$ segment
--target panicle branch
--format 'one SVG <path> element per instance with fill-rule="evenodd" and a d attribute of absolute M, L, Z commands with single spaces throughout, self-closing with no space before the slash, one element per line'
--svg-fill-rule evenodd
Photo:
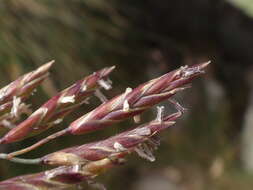
<path fill-rule="evenodd" d="M 100 141 L 66 149 L 50 154 L 39 159 L 30 160 L 38 163 L 62 166 L 57 168 L 36 174 L 22 176 L 0 182 L 0 190 L 7 187 L 16 190 L 24 190 L 45 189 L 49 190 L 58 189 L 67 189 L 83 182 L 89 183 L 91 181 L 97 176 L 112 167 L 125 162 L 124 157 L 130 153 L 135 152 L 140 156 L 150 161 L 154 161 L 154 157 L 152 153 L 157 147 L 160 144 L 156 137 L 159 132 L 175 124 L 175 120 L 183 114 L 180 109 L 178 112 L 167 116 L 161 116 L 161 113 L 157 114 L 160 115 L 154 120 L 148 123 L 121 133 L 113 137 Z M 99 187 L 103 187 L 100 184 Z"/>
<path fill-rule="evenodd" d="M 106 68 L 99 71 L 75 83 L 75 84 L 53 97 L 23 122 L 4 136 L 0 142 L 3 143 L 9 143 L 21 140 L 36 133 L 41 132 L 58 123 L 69 113 L 86 101 L 86 98 L 93 93 L 98 96 L 104 103 L 92 111 L 88 113 L 71 123 L 69 127 L 61 131 L 55 133 L 27 148 L 8 154 L 0 154 L 0 158 L 23 164 L 41 164 L 57 166 L 57 168 L 35 174 L 21 176 L 0 182 L 0 190 L 46 190 L 69 189 L 84 182 L 105 189 L 104 186 L 94 183 L 93 179 L 100 174 L 112 167 L 123 163 L 127 155 L 135 152 L 141 157 L 151 161 L 156 161 L 153 152 L 160 143 L 158 135 L 161 131 L 175 124 L 176 120 L 186 111 L 178 102 L 170 98 L 179 91 L 183 90 L 192 80 L 204 72 L 205 68 L 210 62 L 189 67 L 185 66 L 143 84 L 134 89 L 129 88 L 122 94 L 108 101 L 98 89 L 99 85 L 107 90 L 111 88 L 111 82 L 106 82 L 107 77 L 114 67 Z M 130 117 L 134 117 L 134 120 L 139 122 L 139 115 L 146 110 L 167 99 L 176 106 L 177 112 L 169 115 L 164 115 L 164 107 L 158 107 L 158 111 L 156 119 L 147 123 L 131 129 L 109 138 L 79 146 L 70 147 L 47 155 L 36 159 L 25 159 L 14 157 L 32 150 L 60 136 L 67 134 L 77 135 L 101 129 Z M 7 98 L 8 93 L 5 90 L 6 97 L 2 96 L 3 103 L 11 103 L 11 114 L 18 116 L 18 114 L 23 96 L 13 93 L 12 98 Z M 4 90 L 0 90 L 0 96 L 2 91 Z"/>
<path fill-rule="evenodd" d="M 180 68 L 155 79 L 149 81 L 141 85 L 134 89 L 128 88 L 126 89 L 125 93 L 115 97 L 108 101 L 100 105 L 100 106 L 71 123 L 69 127 L 57 133 L 57 135 L 54 134 L 42 140 L 31 146 L 26 148 L 9 154 L 8 157 L 9 158 L 25 153 L 34 149 L 44 144 L 53 139 L 66 134 L 71 134 L 75 135 L 82 134 L 105 128 L 106 127 L 119 122 L 125 119 L 141 114 L 141 113 L 164 100 L 169 98 L 175 94 L 179 91 L 183 90 L 185 85 L 188 84 L 195 78 L 201 74 L 203 74 L 205 69 L 209 63 L 202 63 L 204 64 L 195 65 L 190 67 L 186 66 Z M 3 142 L 7 140 L 3 140 Z"/>

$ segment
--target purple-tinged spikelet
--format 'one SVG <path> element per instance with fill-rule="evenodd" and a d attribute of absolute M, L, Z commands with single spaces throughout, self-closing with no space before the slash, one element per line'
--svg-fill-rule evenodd
<path fill-rule="evenodd" d="M 60 123 L 66 115 L 73 111 L 76 108 L 87 101 L 87 98 L 96 91 L 101 83 L 104 88 L 109 89 L 111 84 L 107 84 L 105 80 L 115 67 L 109 67 L 103 69 L 88 76 L 83 79 L 78 81 L 74 84 L 68 88 L 59 93 L 48 101 L 37 110 L 29 117 L 24 121 L 22 122 L 16 127 L 10 131 L 1 139 L 0 143 L 5 144 L 14 142 L 22 140 L 30 136 L 40 133 L 56 124 Z"/>
<path fill-rule="evenodd" d="M 189 83 L 196 77 L 204 72 L 204 68 L 210 63 L 202 63 L 204 64 L 195 65 L 190 67 L 186 66 L 173 71 L 166 74 L 162 76 L 147 82 L 141 85 L 134 89 L 127 88 L 126 92 L 104 103 L 100 106 L 71 123 L 69 127 L 69 132 L 72 134 L 82 134 L 104 128 L 127 118 L 136 116 L 142 113 L 142 112 L 166 99 L 168 99 L 179 91 L 183 90 L 185 85 Z"/>
<path fill-rule="evenodd" d="M 54 61 L 49 62 L 43 65 L 37 69 L 22 76 L 17 79 L 8 85 L 0 89 L 0 115 L 2 115 L 9 112 L 11 109 L 13 105 L 13 99 L 14 97 L 18 97 L 22 99 L 23 100 L 29 96 L 33 91 L 48 75 L 48 71 L 52 65 Z"/>
<path fill-rule="evenodd" d="M 123 156 L 132 152 L 137 152 L 141 156 L 146 158 L 151 161 L 155 161 L 150 150 L 149 152 L 149 148 L 156 148 L 157 143 L 156 138 L 152 138 L 155 136 L 161 131 L 175 124 L 176 119 L 182 115 L 182 111 L 180 110 L 176 113 L 172 114 L 165 117 L 158 113 L 158 117 L 154 120 L 148 123 L 144 124 L 132 129 L 121 133 L 117 135 L 104 140 L 82 145 L 69 148 L 47 155 L 41 159 L 41 163 L 52 165 L 73 165 L 87 163 L 87 162 L 100 160 L 106 158 L 111 158 L 115 157 L 119 158 Z"/>
<path fill-rule="evenodd" d="M 52 65 L 54 61 L 45 64 L 41 66 L 35 70 L 24 75 L 20 77 L 8 85 L 0 89 L 0 128 L 3 129 L 11 129 L 15 127 L 14 123 L 18 120 L 19 120 L 20 115 L 25 114 L 30 114 L 31 112 L 28 108 L 29 106 L 24 103 L 24 100 L 28 98 L 33 92 L 35 89 L 49 74 L 48 72 Z"/>
<path fill-rule="evenodd" d="M 35 174 L 21 176 L 0 182 L 0 190 L 55 190 L 61 189 L 63 190 L 72 189 L 85 182 L 94 184 L 93 179 L 110 168 L 124 162 L 127 155 L 135 152 L 140 156 L 150 161 L 154 161 L 153 151 L 157 148 L 160 143 L 157 134 L 175 124 L 176 120 L 186 111 L 179 103 L 169 98 L 177 92 L 184 89 L 186 84 L 188 84 L 196 77 L 201 74 L 208 63 L 188 67 L 186 66 L 145 83 L 134 89 L 127 88 L 126 92 L 110 100 L 105 102 L 100 106 L 72 123 L 69 127 L 50 136 L 25 149 L 8 154 L 0 154 L 0 158 L 4 159 L 8 159 L 15 162 L 27 164 L 42 164 L 58 166 L 60 167 Z M 135 117 L 143 112 L 143 111 L 168 98 L 170 102 L 174 104 L 178 112 L 165 116 L 163 113 L 164 107 L 158 107 L 158 113 L 156 119 L 150 122 L 128 130 L 112 137 L 102 140 L 78 146 L 67 148 L 36 159 L 25 159 L 14 157 L 13 156 L 25 153 L 38 147 L 52 139 L 68 133 L 73 134 L 81 134 L 104 128 L 129 117 Z M 8 137 L 11 133 L 7 134 L 6 140 L 10 142 L 17 141 L 34 132 L 36 126 L 42 131 L 48 128 L 47 125 L 55 122 L 63 117 L 69 112 L 84 101 L 84 97 L 95 90 L 98 84 L 107 89 L 111 86 L 103 80 L 98 79 L 95 77 L 94 81 L 90 83 L 86 81 L 79 81 L 69 88 L 60 93 L 51 99 L 26 120 L 28 123 Z M 95 183 L 95 186 L 99 187 L 104 190 L 104 187 Z M 102 99 L 105 100 L 99 93 L 95 93 Z M 12 111 L 17 113 L 17 110 Z M 84 95 L 81 93 L 88 93 Z"/>
<path fill-rule="evenodd" d="M 63 190 L 72 189 L 76 187 L 83 182 L 89 183 L 94 181 L 93 180 L 96 176 L 117 165 L 121 164 L 121 159 L 110 159 L 106 158 L 98 161 L 91 162 L 85 165 L 81 165 L 77 167 L 76 165 L 72 166 L 64 166 L 60 167 L 40 173 L 21 176 L 0 182 L 0 190 L 7 190 L 5 189 L 12 190 Z"/>
<path fill-rule="evenodd" d="M 38 142 L 31 146 L 18 151 L 8 154 L 8 158 L 23 154 L 36 148 L 46 143 L 51 140 L 63 135 L 68 134 L 78 135 L 98 130 L 103 129 L 111 125 L 119 122 L 125 119 L 137 116 L 146 110 L 150 108 L 164 100 L 168 99 L 179 91 L 185 89 L 185 85 L 191 83 L 193 79 L 202 74 L 209 63 L 209 62 L 201 64 L 195 65 L 189 67 L 185 66 L 178 69 L 170 72 L 162 76 L 155 79 L 149 81 L 141 85 L 134 89 L 128 88 L 126 89 L 125 93 L 115 97 L 110 100 L 105 102 L 98 107 L 92 111 L 88 113 L 71 123 L 69 127 L 63 130 L 51 135 L 44 139 Z M 5 136 L 9 138 L 3 139 L 3 142 L 13 142 L 17 137 L 13 138 Z M 21 140 L 23 137 L 23 129 L 20 132 Z M 28 130 L 31 124 L 28 123 L 27 128 Z"/>

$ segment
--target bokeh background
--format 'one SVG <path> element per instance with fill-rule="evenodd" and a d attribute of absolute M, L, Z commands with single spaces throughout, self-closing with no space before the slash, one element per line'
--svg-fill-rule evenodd
<path fill-rule="evenodd" d="M 114 169 L 99 177 L 98 181 L 104 183 L 111 190 L 119 189 L 124 190 L 221 190 L 226 189 L 235 190 L 240 189 L 251 190 L 253 186 L 253 54 L 253 0 L 179 0 L 175 1 L 133 0 L 124 1 L 116 0 L 63 0 L 59 1 L 43 0 L 9 0 L 0 3 L 0 85 L 4 86 L 22 74 L 31 70 L 53 59 L 56 61 L 51 71 L 50 77 L 29 100 L 35 109 L 58 91 L 67 87 L 75 81 L 90 73 L 105 66 L 116 65 L 117 69 L 110 78 L 114 81 L 113 89 L 105 93 L 108 97 L 112 97 L 124 91 L 126 87 L 133 87 L 145 81 L 169 71 L 182 65 L 199 63 L 209 60 L 213 61 L 205 76 L 194 81 L 193 88 L 185 91 L 176 97 L 179 102 L 190 110 L 175 126 L 166 131 L 162 136 L 162 144 L 160 148 L 155 154 L 157 158 L 156 163 L 150 163 L 134 155 L 130 156 L 126 165 Z M 108 137 L 132 126 L 133 122 L 129 120 L 112 128 L 86 135 L 75 137 L 68 136 L 60 138 L 32 152 L 25 155 L 25 157 L 34 158 L 70 146 Z M 94 97 L 89 105 L 84 105 L 68 117 L 57 127 L 43 134 L 12 145 L 0 147 L 2 152 L 8 152 L 19 149 L 65 127 L 72 121 L 101 103 Z M 0 166 L 0 180 L 23 174 L 41 171 L 47 169 L 45 166 L 30 166 L 10 163 L 1 159 Z M 155 112 L 147 112 L 143 118 L 143 122 L 155 118 Z M 168 103 L 165 103 L 168 112 L 176 111 Z"/>

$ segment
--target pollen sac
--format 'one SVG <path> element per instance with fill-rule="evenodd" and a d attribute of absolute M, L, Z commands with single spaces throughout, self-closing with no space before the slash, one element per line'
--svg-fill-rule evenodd
<path fill-rule="evenodd" d="M 158 110 L 157 113 L 157 118 L 155 119 L 159 122 L 162 122 L 163 118 L 164 110 L 164 106 L 159 107 L 158 105 L 157 110 Z"/>
<path fill-rule="evenodd" d="M 21 105 L 21 98 L 17 98 L 15 95 L 13 98 L 13 106 L 11 110 L 11 114 L 15 116 L 16 117 L 18 117 L 19 113 L 18 114 L 20 103 Z"/>
<path fill-rule="evenodd" d="M 141 116 L 139 115 L 135 115 L 133 118 L 134 122 L 136 123 L 140 123 L 141 121 Z"/>
<path fill-rule="evenodd" d="M 113 146 L 114 146 L 115 150 L 118 152 L 126 151 L 127 149 L 121 144 L 117 142 L 115 142 Z"/>
<path fill-rule="evenodd" d="M 106 81 L 102 79 L 98 81 L 98 84 L 106 90 L 110 90 L 112 88 L 111 84 L 112 84 L 110 80 L 108 81 Z"/>
<path fill-rule="evenodd" d="M 64 104 L 65 103 L 74 103 L 75 101 L 75 95 L 71 95 L 73 96 L 65 96 L 60 99 L 60 102 Z"/>
<path fill-rule="evenodd" d="M 123 104 L 123 111 L 127 111 L 125 112 L 129 111 L 130 107 L 128 101 L 129 100 L 125 100 Z"/>

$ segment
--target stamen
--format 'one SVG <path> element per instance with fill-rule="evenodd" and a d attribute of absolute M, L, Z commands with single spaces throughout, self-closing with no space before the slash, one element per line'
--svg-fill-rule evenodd
<path fill-rule="evenodd" d="M 202 68 L 199 66 L 191 68 L 190 69 L 187 65 L 185 66 L 184 66 L 180 68 L 181 70 L 182 77 L 188 78 L 188 77 L 193 75 L 197 73 L 204 73 L 204 71 L 200 69 Z"/>
<path fill-rule="evenodd" d="M 64 120 L 61 118 L 56 119 L 53 123 L 55 124 L 58 124 L 62 122 Z"/>
<path fill-rule="evenodd" d="M 127 111 L 125 112 L 129 111 L 130 107 L 129 102 L 128 104 L 128 100 L 125 100 L 123 104 L 123 111 Z"/>
<path fill-rule="evenodd" d="M 127 87 L 125 91 L 125 95 L 126 95 L 131 92 L 132 92 L 132 88 L 128 87 Z"/>
<path fill-rule="evenodd" d="M 170 102 L 174 105 L 178 112 L 179 111 L 180 113 L 184 113 L 188 110 L 187 109 L 180 105 L 177 101 L 173 99 L 169 99 Z"/>
<path fill-rule="evenodd" d="M 19 112 L 19 107 L 21 102 L 21 98 L 19 96 L 18 99 L 15 95 L 13 98 L 13 105 L 11 110 L 11 114 L 16 117 L 20 116 L 19 115 L 18 110 Z"/>
<path fill-rule="evenodd" d="M 43 118 L 46 114 L 48 110 L 47 108 L 43 107 L 40 108 L 31 115 L 32 116 L 36 115 L 37 114 L 42 114 L 42 116 Z"/>
<path fill-rule="evenodd" d="M 157 115 L 156 121 L 157 120 L 158 122 L 162 122 L 163 121 L 164 107 L 165 106 L 157 106 L 157 112 L 158 110 Z"/>
<path fill-rule="evenodd" d="M 84 84 L 81 89 L 81 92 L 83 92 L 87 90 L 87 85 Z"/>
<path fill-rule="evenodd" d="M 111 82 L 106 81 L 102 79 L 98 81 L 98 84 L 106 90 L 110 90 L 112 87 L 110 83 Z"/>
<path fill-rule="evenodd" d="M 0 90 L 0 101 L 2 101 L 6 96 L 7 91 L 9 87 L 13 84 L 13 82 L 11 83 Z"/>
<path fill-rule="evenodd" d="M 139 115 L 135 115 L 133 118 L 135 123 L 140 123 L 141 119 L 141 116 Z"/>
<path fill-rule="evenodd" d="M 62 104 L 67 103 L 74 103 L 75 101 L 75 95 L 71 95 L 73 96 L 67 96 L 63 97 L 60 99 L 60 103 L 64 103 Z"/>
<path fill-rule="evenodd" d="M 190 67 L 187 65 L 184 66 L 181 66 L 180 68 L 181 72 L 183 72 Z"/>
<path fill-rule="evenodd" d="M 115 142 L 113 146 L 117 152 L 120 152 L 128 150 L 121 144 L 117 142 Z"/>

